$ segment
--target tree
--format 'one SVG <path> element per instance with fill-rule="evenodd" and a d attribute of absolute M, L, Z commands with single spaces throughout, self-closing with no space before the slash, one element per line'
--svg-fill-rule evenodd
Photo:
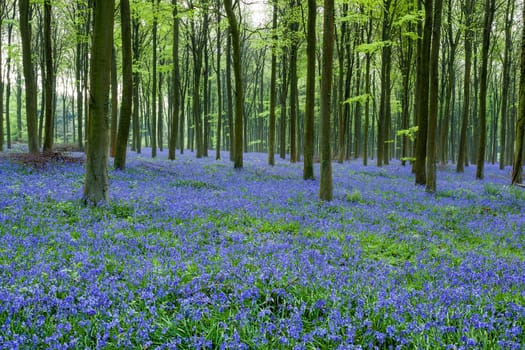
<path fill-rule="evenodd" d="M 516 134 L 515 153 L 512 174 L 512 184 L 517 184 L 522 182 L 523 147 L 523 144 L 525 132 L 525 25 L 522 29 L 521 48 L 520 80 L 519 89 L 519 103 L 518 118 L 516 124 Z M 525 22 L 525 8 L 524 6 L 522 17 Z"/>
<path fill-rule="evenodd" d="M 473 35 L 472 24 L 475 0 L 465 0 L 463 4 L 463 11 L 465 18 L 464 49 L 465 49 L 465 59 L 463 95 L 463 106 L 460 136 L 458 158 L 456 166 L 456 172 L 463 173 L 466 161 L 467 147 L 467 135 L 468 121 L 470 110 L 470 82 L 472 62 L 472 45 Z"/>
<path fill-rule="evenodd" d="M 505 154 L 506 142 L 508 105 L 510 85 L 511 80 L 510 76 L 512 49 L 513 44 L 512 41 L 512 29 L 514 18 L 515 0 L 507 0 L 507 4 L 505 20 L 505 45 L 503 63 L 503 75 L 501 100 L 501 118 L 500 141 L 500 150 L 499 167 L 502 171 L 505 166 Z"/>
<path fill-rule="evenodd" d="M 230 33 L 232 42 L 233 69 L 234 73 L 235 88 L 234 92 L 235 96 L 235 114 L 234 137 L 234 168 L 239 169 L 243 168 L 243 88 L 241 64 L 241 60 L 240 37 L 237 19 L 233 9 L 231 0 L 225 0 L 224 3 L 225 8 L 229 22 Z"/>
<path fill-rule="evenodd" d="M 495 11 L 495 0 L 486 0 L 485 5 L 485 9 L 483 35 L 481 58 L 482 61 L 480 69 L 480 79 L 479 102 L 479 144 L 476 168 L 476 179 L 484 179 L 484 169 L 486 145 L 487 123 L 486 121 L 488 77 L 488 66 L 491 29 Z"/>
<path fill-rule="evenodd" d="M 305 180 L 314 179 L 313 163 L 314 149 L 314 124 L 315 102 L 315 76 L 316 32 L 316 10 L 317 12 L 316 0 L 308 0 L 308 18 L 307 41 L 307 76 L 306 89 L 305 112 L 304 149 L 304 162 L 303 177 Z"/>
<path fill-rule="evenodd" d="M 37 89 L 32 56 L 33 54 L 31 47 L 31 36 L 30 17 L 31 9 L 29 0 L 19 0 L 20 31 L 22 46 L 22 51 L 23 67 L 25 82 L 26 117 L 28 133 L 28 146 L 30 154 L 39 154 L 37 122 Z"/>
<path fill-rule="evenodd" d="M 94 7 L 94 26 L 90 65 L 90 86 L 89 115 L 87 128 L 88 132 L 88 141 L 86 155 L 86 174 L 84 190 L 84 203 L 95 205 L 109 202 L 108 153 L 108 144 L 109 118 L 108 113 L 111 58 L 113 43 L 114 10 L 115 0 L 95 0 Z"/>
<path fill-rule="evenodd" d="M 132 63 L 132 50 L 131 43 L 132 39 L 131 32 L 131 17 L 129 0 L 121 0 L 120 4 L 121 20 L 122 54 L 122 95 L 120 119 L 118 126 L 114 167 L 120 170 L 124 170 L 126 163 L 126 156 L 132 113 L 133 80 Z"/>
<path fill-rule="evenodd" d="M 320 156 L 321 160 L 320 169 L 320 199 L 326 201 L 331 201 L 333 197 L 331 151 L 331 138 L 330 134 L 331 114 L 330 109 L 332 85 L 333 63 L 334 29 L 334 0 L 324 0 L 323 49 L 321 85 L 320 98 Z"/>
<path fill-rule="evenodd" d="M 429 75 L 430 50 L 431 46 L 433 13 L 433 1 L 425 1 L 425 17 L 423 33 L 423 39 L 418 41 L 418 53 L 416 85 L 416 114 L 418 125 L 418 132 L 416 142 L 416 159 L 414 164 L 415 182 L 418 185 L 425 185 L 426 181 L 427 133 L 428 129 Z"/>
<path fill-rule="evenodd" d="M 179 56 L 179 20 L 178 15 L 177 0 L 172 0 L 173 10 L 173 35 L 172 58 L 173 62 L 172 83 L 173 95 L 172 125 L 172 129 L 169 142 L 169 151 L 168 158 L 173 161 L 175 158 L 178 130 L 178 116 L 180 105 L 180 87 Z"/>
<path fill-rule="evenodd" d="M 272 27 L 272 43 L 271 66 L 270 91 L 270 109 L 269 113 L 268 152 L 268 162 L 272 167 L 275 163 L 275 157 L 276 119 L 276 82 L 277 58 L 276 47 L 277 37 L 276 33 L 277 29 L 277 0 L 273 0 L 273 4 Z M 305 156 L 306 158 L 306 151 Z"/>
<path fill-rule="evenodd" d="M 151 136 L 152 158 L 155 158 L 157 153 L 157 104 L 156 102 L 157 96 L 157 46 L 158 48 L 157 41 L 158 19 L 158 8 L 160 0 L 152 0 L 153 12 L 153 21 L 152 38 L 153 45 L 152 52 L 152 100 L 151 104 L 152 108 L 151 121 Z"/>
<path fill-rule="evenodd" d="M 51 33 L 51 24 L 52 8 L 50 0 L 46 0 L 44 4 L 44 40 L 45 62 L 45 135 L 43 147 L 43 151 L 44 153 L 52 151 L 53 143 L 54 119 L 54 111 L 53 107 L 54 99 L 54 82 L 55 78 L 54 76 L 53 55 Z"/>
<path fill-rule="evenodd" d="M 426 176 L 426 191 L 432 193 L 436 192 L 436 151 L 438 102 L 439 84 L 439 50 L 441 42 L 441 26 L 442 0 L 434 0 L 434 13 L 432 33 L 432 37 L 430 63 L 430 71 L 429 103 L 428 126 L 427 143 Z"/>

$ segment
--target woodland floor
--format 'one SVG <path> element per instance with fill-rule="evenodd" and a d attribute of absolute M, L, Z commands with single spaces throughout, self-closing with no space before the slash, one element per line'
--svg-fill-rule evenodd
<path fill-rule="evenodd" d="M 12 157 L 0 158 L 0 349 L 34 348 L 125 349 L 352 349 L 356 348 L 401 349 L 523 349 L 525 345 L 525 189 L 508 187 L 510 172 L 487 164 L 485 181 L 475 181 L 473 166 L 458 176 L 451 165 L 438 171 L 438 192 L 432 196 L 414 185 L 410 169 L 395 162 L 382 168 L 362 166 L 360 160 L 334 165 L 334 202 L 324 204 L 318 200 L 318 181 L 302 181 L 302 165 L 279 160 L 273 169 L 266 165 L 266 154 L 246 154 L 244 171 L 234 171 L 229 160 L 197 159 L 189 152 L 170 162 L 165 151 L 155 160 L 130 152 L 126 172 L 110 171 L 111 203 L 105 207 L 87 208 L 81 205 L 84 170 L 82 162 L 55 159 L 39 167 Z"/>

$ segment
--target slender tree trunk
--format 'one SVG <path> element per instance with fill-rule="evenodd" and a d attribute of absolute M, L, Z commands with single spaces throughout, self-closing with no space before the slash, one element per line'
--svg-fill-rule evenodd
<path fill-rule="evenodd" d="M 152 59 L 152 92 L 151 111 L 152 109 L 151 118 L 151 136 L 152 158 L 155 158 L 157 154 L 157 46 L 157 42 L 158 20 L 157 16 L 158 7 L 158 3 L 161 0 L 152 0 L 153 14 L 152 42 L 152 52 L 153 50 Z"/>
<path fill-rule="evenodd" d="M 480 69 L 480 80 L 479 103 L 479 122 L 480 120 L 479 129 L 480 132 L 479 137 L 479 143 L 476 172 L 476 179 L 484 179 L 484 169 L 486 146 L 486 136 L 487 132 L 486 119 L 486 110 L 487 108 L 486 103 L 488 79 L 488 64 L 490 44 L 490 36 L 495 10 L 495 0 L 486 0 L 485 5 L 485 11 L 483 35 L 482 52 L 481 57 L 482 61 Z"/>
<path fill-rule="evenodd" d="M 96 205 L 109 202 L 108 153 L 108 137 L 109 121 L 108 115 L 111 57 L 113 44 L 114 0 L 95 0 L 95 13 L 93 39 L 90 67 L 90 93 L 88 127 L 88 143 L 86 155 L 86 175 L 84 191 L 84 200 L 87 204 Z"/>
<path fill-rule="evenodd" d="M 429 71 L 430 51 L 432 32 L 433 10 L 432 1 L 425 1 L 425 21 L 423 38 L 421 44 L 418 48 L 421 50 L 419 63 L 417 69 L 418 88 L 416 91 L 416 113 L 418 120 L 418 133 L 416 143 L 416 158 L 414 167 L 415 171 L 415 183 L 418 185 L 425 185 L 426 181 L 426 160 L 428 123 L 429 93 Z"/>
<path fill-rule="evenodd" d="M 365 92 L 366 96 L 365 109 L 365 123 L 363 133 L 364 133 L 363 144 L 363 165 L 367 166 L 368 164 L 369 134 L 370 114 L 371 86 L 371 79 L 370 75 L 371 67 L 371 54 L 366 52 L 365 78 Z M 371 43 L 372 37 L 372 17 L 371 14 L 368 21 L 367 36 L 367 43 Z"/>
<path fill-rule="evenodd" d="M 505 26 L 505 47 L 503 63 L 503 72 L 502 93 L 501 116 L 500 143 L 499 167 L 502 171 L 505 166 L 505 156 L 508 114 L 508 107 L 510 80 L 511 56 L 513 43 L 512 40 L 512 29 L 514 20 L 515 0 L 508 0 L 507 4 Z"/>
<path fill-rule="evenodd" d="M 132 114 L 133 83 L 132 60 L 132 55 L 131 17 L 129 0 L 120 0 L 121 24 L 122 50 L 122 95 L 120 119 L 118 126 L 118 133 L 116 141 L 116 149 L 114 163 L 115 168 L 121 170 L 125 170 L 127 147 Z"/>
<path fill-rule="evenodd" d="M 51 36 L 51 15 L 52 9 L 50 1 L 46 1 L 44 4 L 44 45 L 45 77 L 45 134 L 43 148 L 43 153 L 51 152 L 53 147 L 53 141 L 54 121 L 53 108 L 54 94 L 53 90 L 54 82 L 54 73 Z"/>
<path fill-rule="evenodd" d="M 321 80 L 320 103 L 320 156 L 321 160 L 320 169 L 320 199 L 326 201 L 331 201 L 333 197 L 332 175 L 331 152 L 330 141 L 331 143 L 330 128 L 331 122 L 330 114 L 331 116 L 330 108 L 331 98 L 330 94 L 332 89 L 333 59 L 334 33 L 334 0 L 324 0 L 323 46 L 322 76 Z"/>
<path fill-rule="evenodd" d="M 305 110 L 304 159 L 304 163 L 303 176 L 304 180 L 314 179 L 313 161 L 314 151 L 314 124 L 315 102 L 315 79 L 316 30 L 316 19 L 317 9 L 316 0 L 308 0 L 308 15 L 307 46 L 307 69 L 306 92 Z"/>
<path fill-rule="evenodd" d="M 229 140 L 229 145 L 230 161 L 234 161 L 235 148 L 234 139 L 234 132 L 235 134 L 233 119 L 233 99 L 232 92 L 233 88 L 231 82 L 231 68 L 232 64 L 231 59 L 232 55 L 231 40 L 231 29 L 229 29 L 227 37 L 226 68 L 226 79 L 227 101 L 228 118 Z"/>
<path fill-rule="evenodd" d="M 235 112 L 234 153 L 234 168 L 239 169 L 243 168 L 243 88 L 241 62 L 241 58 L 240 37 L 237 19 L 232 7 L 232 0 L 225 0 L 224 4 L 230 26 L 230 32 L 232 43 L 233 66 L 235 82 Z"/>
<path fill-rule="evenodd" d="M 180 83 L 179 60 L 179 27 L 178 8 L 177 0 L 172 0 L 173 10 L 173 33 L 172 54 L 173 66 L 172 79 L 173 91 L 172 122 L 172 129 L 169 142 L 169 153 L 168 158 L 171 160 L 175 160 L 178 131 L 178 118 L 180 106 Z"/>
<path fill-rule="evenodd" d="M 110 156 L 114 158 L 116 153 L 117 136 L 118 118 L 118 81 L 117 72 L 116 49 L 114 45 L 112 50 L 111 73 L 111 107 L 110 142 Z"/>
<path fill-rule="evenodd" d="M 287 102 L 288 82 L 287 75 L 288 77 L 287 71 L 288 73 L 287 66 L 285 58 L 287 54 L 283 53 L 283 57 L 281 61 L 282 67 L 282 72 L 281 76 L 282 80 L 282 84 L 280 94 L 281 94 L 280 99 L 281 110 L 280 115 L 280 158 L 285 160 L 286 154 L 286 118 Z"/>
<path fill-rule="evenodd" d="M 2 43 L 3 45 L 2 36 L 2 29 L 1 31 L 3 19 L 2 17 L 4 13 L 0 12 L 0 152 L 4 152 L 4 144 L 5 140 L 4 131 L 4 113 L 3 108 L 4 99 L 3 101 L 4 95 L 3 91 L 4 89 L 3 77 L 2 66 L 2 56 L 3 52 Z M 1 8 L 0 11 L 4 11 Z"/>
<path fill-rule="evenodd" d="M 140 119 L 140 88 L 141 80 L 139 72 L 133 72 L 132 114 L 133 124 L 133 137 L 134 141 L 133 143 L 135 151 L 140 154 L 141 153 L 142 137 L 142 131 Z M 133 61 L 137 63 L 140 59 L 140 41 L 139 37 L 140 23 L 138 18 L 132 18 L 132 37 Z"/>
<path fill-rule="evenodd" d="M 273 2 L 273 7 L 272 28 L 273 32 L 272 36 L 273 42 L 272 46 L 271 67 L 270 90 L 270 109 L 269 113 L 268 150 L 268 162 L 272 167 L 275 163 L 275 149 L 276 127 L 276 80 L 277 60 L 276 45 L 277 37 L 276 33 L 277 27 L 277 1 L 275 0 Z M 305 153 L 305 162 L 306 160 L 306 151 Z"/>
<path fill-rule="evenodd" d="M 434 0 L 434 15 L 432 32 L 432 36 L 430 70 L 429 105 L 428 130 L 427 142 L 426 183 L 426 191 L 433 194 L 436 190 L 436 154 L 437 132 L 439 81 L 439 51 L 441 42 L 441 26 L 442 4 L 442 0 Z"/>
<path fill-rule="evenodd" d="M 292 42 L 290 46 L 289 77 L 290 91 L 290 162 L 294 163 L 298 161 L 297 140 L 297 128 L 298 110 L 297 105 L 298 87 L 297 66 L 299 42 L 298 43 L 297 33 L 299 29 L 299 23 L 294 18 L 289 26 L 289 31 Z M 299 5 L 296 0 L 292 0 L 291 2 L 292 12 Z"/>

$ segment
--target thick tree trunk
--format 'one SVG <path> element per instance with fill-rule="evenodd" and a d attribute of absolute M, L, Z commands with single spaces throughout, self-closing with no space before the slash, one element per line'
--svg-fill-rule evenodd
<path fill-rule="evenodd" d="M 125 170 L 127 147 L 132 114 L 133 77 L 132 67 L 131 26 L 131 17 L 129 0 L 120 0 L 121 24 L 122 48 L 122 96 L 120 117 L 120 121 L 118 125 L 118 133 L 116 143 L 116 148 L 114 164 L 115 168 L 121 170 Z"/>
<path fill-rule="evenodd" d="M 26 89 L 25 88 L 26 106 L 26 120 L 28 132 L 28 142 L 29 152 L 33 154 L 39 154 L 37 122 L 37 89 L 32 58 L 31 39 L 31 32 L 29 20 L 30 8 L 29 0 L 19 0 L 20 30 L 22 45 L 23 67 Z"/>
<path fill-rule="evenodd" d="M 317 11 L 316 0 L 308 0 L 308 15 L 307 46 L 307 71 L 306 90 L 305 111 L 304 160 L 303 177 L 305 180 L 314 179 L 313 161 L 314 151 L 314 124 L 315 102 L 315 80 L 316 28 L 316 15 Z"/>
<path fill-rule="evenodd" d="M 95 0 L 95 15 L 90 67 L 90 90 L 88 128 L 88 142 L 86 156 L 86 175 L 84 191 L 84 200 L 87 204 L 96 205 L 109 202 L 108 153 L 108 138 L 109 118 L 108 114 L 111 58 L 112 46 L 113 46 L 114 0 Z"/>
<path fill-rule="evenodd" d="M 484 27 L 483 32 L 482 54 L 481 57 L 482 61 L 480 69 L 480 80 L 479 103 L 479 142 L 476 172 L 476 179 L 484 179 L 484 169 L 486 146 L 487 123 L 486 122 L 487 97 L 488 75 L 488 64 L 490 44 L 490 36 L 495 10 L 495 0 L 486 0 L 485 5 Z"/>
<path fill-rule="evenodd" d="M 332 201 L 333 195 L 331 153 L 331 116 L 330 108 L 331 100 L 333 65 L 334 27 L 334 0 L 324 0 L 323 46 L 322 76 L 321 80 L 320 103 L 320 195 L 320 199 L 326 201 Z"/>
<path fill-rule="evenodd" d="M 512 174 L 512 185 L 517 184 L 522 182 L 523 149 L 525 144 L 523 144 L 525 133 L 525 25 L 522 30 L 521 47 L 520 83 L 519 86 L 519 103 L 518 118 L 516 124 L 516 132 L 515 153 Z M 525 8 L 524 6 L 522 17 L 525 21 Z"/>

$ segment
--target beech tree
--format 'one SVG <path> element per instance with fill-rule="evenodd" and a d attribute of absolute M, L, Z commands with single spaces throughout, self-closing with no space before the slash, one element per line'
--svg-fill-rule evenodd
<path fill-rule="evenodd" d="M 323 25 L 323 49 L 320 97 L 320 156 L 321 160 L 320 169 L 320 199 L 326 201 L 331 201 L 333 197 L 331 146 L 331 114 L 330 109 L 332 85 L 333 61 L 334 31 L 334 0 L 324 0 Z"/>
<path fill-rule="evenodd" d="M 108 153 L 108 144 L 109 118 L 108 114 L 111 59 L 113 43 L 114 8 L 115 0 L 95 0 L 94 7 L 94 23 L 93 40 L 91 49 L 90 70 L 90 86 L 89 115 L 87 129 L 88 133 L 86 155 L 86 175 L 84 189 L 84 200 L 87 204 L 96 205 L 109 202 Z"/>

